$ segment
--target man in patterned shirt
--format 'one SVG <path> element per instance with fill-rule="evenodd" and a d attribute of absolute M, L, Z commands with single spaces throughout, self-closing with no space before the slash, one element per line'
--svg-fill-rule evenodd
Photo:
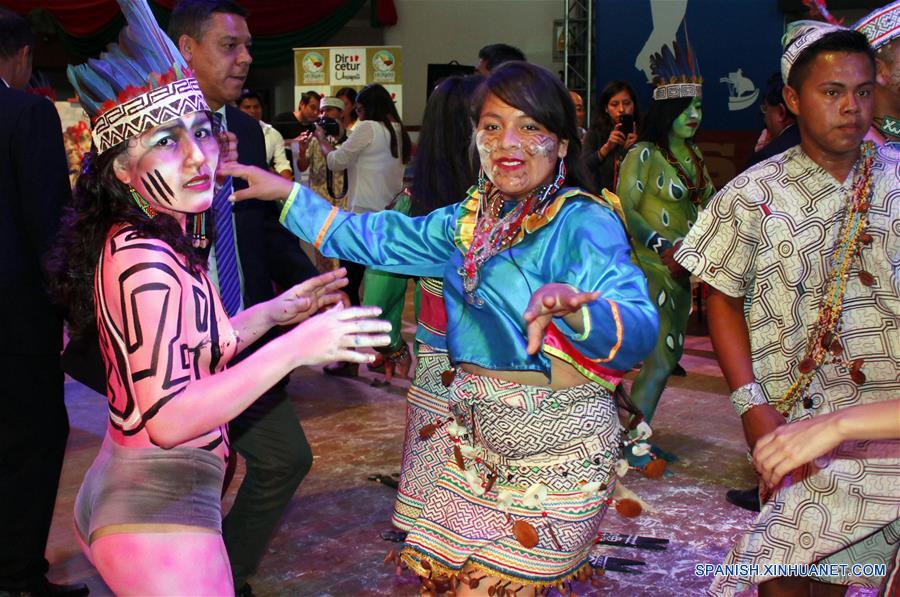
<path fill-rule="evenodd" d="M 797 115 L 802 143 L 743 172 L 716 195 L 685 239 L 675 259 L 712 287 L 708 304 L 711 338 L 751 449 L 759 438 L 784 423 L 818 417 L 847 407 L 895 398 L 900 392 L 900 224 L 900 163 L 897 152 L 862 142 L 872 117 L 875 72 L 872 52 L 863 35 L 840 27 L 807 25 L 794 29 L 782 60 L 786 105 Z M 729 595 L 749 585 L 759 584 L 759 596 L 806 595 L 825 588 L 843 595 L 842 587 L 826 586 L 799 571 L 766 568 L 770 565 L 812 564 L 878 533 L 900 516 L 900 441 L 881 440 L 865 442 L 845 441 L 832 451 L 785 476 L 777 486 L 769 488 L 759 517 L 727 556 L 724 564 L 747 565 L 739 575 L 718 577 L 709 594 Z M 829 580 L 846 584 L 877 584 L 880 580 L 852 578 L 850 570 L 843 578 Z M 865 563 L 884 561 L 892 555 L 868 552 Z"/>

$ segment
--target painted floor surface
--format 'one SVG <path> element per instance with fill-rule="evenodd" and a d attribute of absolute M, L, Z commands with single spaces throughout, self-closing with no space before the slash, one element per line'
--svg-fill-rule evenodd
<path fill-rule="evenodd" d="M 294 497 L 251 585 L 258 596 L 418 595 L 418 583 L 408 576 L 396 577 L 392 567 L 381 563 L 387 551 L 397 545 L 380 540 L 379 533 L 389 529 L 394 490 L 366 478 L 372 475 L 398 472 L 404 426 L 406 381 L 395 381 L 389 386 L 372 386 L 382 377 L 365 373 L 355 380 L 329 378 L 318 369 L 302 369 L 293 372 L 288 392 L 315 454 L 314 467 Z M 654 481 L 629 473 L 624 484 L 653 508 L 636 519 L 626 519 L 611 510 L 603 521 L 605 530 L 671 539 L 669 549 L 663 552 L 609 547 L 606 554 L 646 561 L 642 574 L 607 573 L 599 588 L 575 584 L 578 595 L 665 596 L 703 594 L 711 579 L 695 576 L 695 565 L 720 562 L 741 531 L 748 526 L 754 515 L 729 505 L 723 497 L 728 488 L 750 486 L 756 481 L 747 460 L 742 432 L 727 397 L 727 390 L 706 338 L 688 337 L 682 363 L 689 376 L 672 378 L 654 420 L 654 442 L 679 458 L 665 478 Z M 106 424 L 105 400 L 71 380 L 65 385 L 71 431 L 48 549 L 52 580 L 59 582 L 86 582 L 96 597 L 110 592 L 78 549 L 71 526 L 73 501 L 84 473 L 99 448 Z M 224 504 L 226 511 L 243 473 L 240 467 Z M 847 594 L 860 597 L 876 593 L 857 589 Z"/>

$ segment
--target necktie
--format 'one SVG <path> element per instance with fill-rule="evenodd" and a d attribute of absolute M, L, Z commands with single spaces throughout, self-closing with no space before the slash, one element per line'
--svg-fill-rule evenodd
<path fill-rule="evenodd" d="M 223 305 L 229 317 L 234 315 L 241 309 L 241 294 L 232 211 L 232 205 L 228 198 L 233 193 L 232 179 L 229 177 L 218 191 L 214 197 L 212 208 L 214 216 L 216 235 L 214 243 L 217 274 L 220 294 Z"/>

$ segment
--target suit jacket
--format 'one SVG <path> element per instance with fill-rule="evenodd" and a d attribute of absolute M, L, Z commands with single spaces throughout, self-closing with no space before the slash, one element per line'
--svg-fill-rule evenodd
<path fill-rule="evenodd" d="M 70 201 L 68 166 L 63 143 L 60 119 L 54 105 L 45 98 L 9 88 L 0 79 L 0 256 L 0 295 L 3 305 L 0 314 L 0 352 L 7 354 L 58 354 L 62 347 L 62 314 L 50 304 L 41 261 L 55 239 L 64 206 Z"/>
<path fill-rule="evenodd" d="M 748 160 L 745 170 L 758 163 L 769 158 L 784 152 L 801 142 L 799 128 L 795 123 L 787 127 L 774 139 L 758 151 L 753 153 Z"/>
<path fill-rule="evenodd" d="M 234 208 L 237 245 L 244 281 L 244 306 L 248 307 L 275 297 L 273 283 L 285 289 L 318 273 L 300 246 L 298 239 L 281 225 L 278 220 L 280 204 L 257 200 L 247 200 L 235 204 Z M 226 106 L 226 118 L 228 129 L 235 134 L 238 140 L 238 162 L 267 169 L 267 164 L 264 135 L 258 122 L 238 109 Z M 234 179 L 235 189 L 247 188 L 245 181 Z"/>

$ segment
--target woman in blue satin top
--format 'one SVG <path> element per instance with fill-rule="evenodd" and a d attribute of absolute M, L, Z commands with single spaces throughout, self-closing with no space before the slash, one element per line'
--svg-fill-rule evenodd
<path fill-rule="evenodd" d="M 473 104 L 475 139 L 483 167 L 478 183 L 461 202 L 415 218 L 391 211 L 356 215 L 341 211 L 305 188 L 239 163 L 223 166 L 229 174 L 247 179 L 251 185 L 234 198 L 287 199 L 281 215 L 282 224 L 326 255 L 357 262 L 383 271 L 443 278 L 449 354 L 457 373 L 450 389 L 454 429 L 464 450 L 445 467 L 434 498 L 445 505 L 423 510 L 430 532 L 410 534 L 401 556 L 417 572 L 437 570 L 450 574 L 477 569 L 499 578 L 516 578 L 523 587 L 563 581 L 583 568 L 592 539 L 610 497 L 616 476 L 611 472 L 619 453 L 620 429 L 610 393 L 623 375 L 650 352 L 656 341 L 659 321 L 642 273 L 631 261 L 630 248 L 614 195 L 594 196 L 578 187 L 579 142 L 572 99 L 555 76 L 538 66 L 512 61 L 496 68 L 481 86 Z M 499 538 L 490 521 L 497 508 L 508 514 L 507 495 L 523 524 Z M 587 486 L 597 488 L 565 507 L 565 515 L 555 519 L 552 505 L 559 491 Z M 467 504 L 465 530 L 440 517 L 448 500 Z M 522 547 L 533 543 L 524 528 L 535 511 L 533 530 L 541 548 L 565 554 L 549 559 L 537 551 L 523 556 Z M 514 468 L 503 474 L 504 466 L 514 461 L 534 466 Z M 518 453 L 540 435 L 541 446 Z M 484 498 L 497 495 L 500 500 L 493 506 Z M 545 413 L 548 404 L 562 412 Z"/>

